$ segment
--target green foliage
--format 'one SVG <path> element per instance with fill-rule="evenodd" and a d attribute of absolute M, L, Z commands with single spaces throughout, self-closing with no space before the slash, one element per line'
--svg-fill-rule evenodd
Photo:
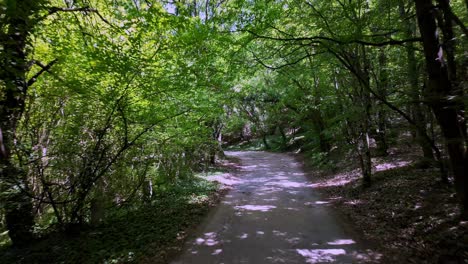
<path fill-rule="evenodd" d="M 32 65 L 26 73 L 27 80 L 33 77 L 49 62 L 57 60 L 50 70 L 43 71 L 27 91 L 26 104 L 16 129 L 12 163 L 24 172 L 31 185 L 27 197 L 32 197 L 38 230 L 63 230 L 75 225 L 85 225 L 91 222 L 95 205 L 101 208 L 111 208 L 129 203 L 137 208 L 147 200 L 147 185 L 154 185 L 154 195 L 169 189 L 183 181 L 192 182 L 194 172 L 205 170 L 211 161 L 210 156 L 217 147 L 211 124 L 223 111 L 223 106 L 228 98 L 227 90 L 235 74 L 229 74 L 230 36 L 219 34 L 214 24 L 182 10 L 179 15 L 169 14 L 164 4 L 129 1 L 90 1 L 85 4 L 51 0 L 38 4 L 34 11 L 25 52 Z M 13 190 L 2 190 L 3 195 Z"/>
<path fill-rule="evenodd" d="M 152 263 L 164 263 L 168 257 L 166 248 L 181 246 L 183 234 L 187 229 L 197 224 L 207 212 L 212 199 L 217 186 L 198 177 L 192 181 L 173 186 L 157 194 L 150 204 L 138 207 L 128 206 L 110 211 L 105 221 L 99 226 L 94 228 L 82 229 L 80 234 L 76 236 L 61 234 L 52 234 L 42 239 L 32 247 L 17 252 L 13 250 L 4 251 L 2 259 L 8 263 L 16 263 L 21 259 L 22 263 L 37 263 L 41 262 L 54 263 L 128 263 L 150 258 Z"/>

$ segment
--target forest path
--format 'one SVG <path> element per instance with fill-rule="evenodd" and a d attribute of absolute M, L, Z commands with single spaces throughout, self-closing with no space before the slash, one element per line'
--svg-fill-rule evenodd
<path fill-rule="evenodd" d="M 207 217 L 205 221 L 195 232 L 195 236 L 187 242 L 181 255 L 173 263 L 197 263 L 201 264 L 220 263 L 251 263 L 255 264 L 268 263 L 322 263 L 326 262 L 345 263 L 361 263 L 372 258 L 363 245 L 359 245 L 327 205 L 327 201 L 321 201 L 320 197 L 307 177 L 300 163 L 292 155 L 277 153 L 241 151 L 237 152 L 225 152 L 229 156 L 239 158 L 241 162 L 241 171 L 226 180 L 233 184 L 233 188 L 222 201 Z"/>

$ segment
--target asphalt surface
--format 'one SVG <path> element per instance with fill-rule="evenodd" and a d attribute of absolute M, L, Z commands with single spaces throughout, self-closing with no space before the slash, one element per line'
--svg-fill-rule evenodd
<path fill-rule="evenodd" d="M 232 185 L 232 189 L 221 202 L 207 217 L 204 223 L 195 231 L 195 235 L 187 242 L 180 256 L 172 264 L 187 263 L 207 264 L 214 263 L 224 264 L 239 263 L 361 263 L 377 259 L 378 255 L 358 242 L 349 225 L 345 225 L 333 211 L 328 202 L 320 199 L 320 195 L 311 183 L 300 163 L 293 155 L 276 153 L 245 151 L 241 152 L 225 152 L 229 156 L 233 156 L 241 159 L 241 168 L 239 173 L 217 180 Z"/>

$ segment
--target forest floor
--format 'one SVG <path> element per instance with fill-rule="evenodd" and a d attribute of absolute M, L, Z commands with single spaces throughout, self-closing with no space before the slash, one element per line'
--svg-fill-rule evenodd
<path fill-rule="evenodd" d="M 44 236 L 27 248 L 15 249 L 6 245 L 0 246 L 0 263 L 156 263 L 167 263 L 174 253 L 180 249 L 184 242 L 188 233 L 200 223 L 213 206 L 217 205 L 226 191 L 225 186 L 212 182 L 204 180 L 202 176 L 159 192 L 150 203 L 142 207 L 115 209 L 102 224 L 96 227 L 82 227 L 79 233 L 70 234 L 43 231 Z M 214 169 L 218 171 L 207 175 L 217 175 L 228 174 L 236 169 L 234 163 L 227 160 Z"/>
<path fill-rule="evenodd" d="M 375 243 L 383 254 L 382 263 L 468 263 L 468 222 L 458 220 L 459 208 L 454 191 L 453 186 L 442 183 L 439 178 L 439 171 L 434 168 L 421 169 L 415 162 L 417 157 L 411 154 L 414 150 L 408 150 L 404 151 L 393 149 L 388 157 L 373 159 L 374 171 L 372 187 L 362 189 L 360 171 L 356 166 L 356 161 L 343 159 L 337 160 L 334 166 L 337 170 L 333 172 L 318 171 L 314 167 L 310 168 L 315 187 L 325 195 L 328 205 L 334 207 L 356 227 L 363 234 L 364 238 Z"/>

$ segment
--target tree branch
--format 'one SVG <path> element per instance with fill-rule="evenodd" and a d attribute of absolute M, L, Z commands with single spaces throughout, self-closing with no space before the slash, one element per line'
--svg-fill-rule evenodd
<path fill-rule="evenodd" d="M 28 87 L 35 83 L 36 82 L 38 77 L 43 73 L 50 70 L 49 69 L 58 61 L 58 59 L 54 59 L 54 60 L 50 62 L 46 65 L 44 65 L 41 63 L 37 61 L 35 61 L 35 64 L 42 68 L 41 69 L 41 70 L 35 74 L 32 78 L 28 80 L 27 85 Z"/>
<path fill-rule="evenodd" d="M 355 44 L 359 44 L 365 46 L 371 46 L 380 47 L 390 45 L 402 45 L 406 43 L 413 42 L 419 42 L 422 40 L 420 37 L 416 38 L 411 38 L 400 40 L 391 39 L 386 41 L 380 42 L 370 42 L 362 40 L 356 39 L 346 41 L 322 36 L 304 37 L 280 38 L 269 36 L 260 35 L 250 30 L 244 30 L 258 38 L 273 40 L 280 41 L 311 41 L 314 43 L 322 43 L 319 41 L 327 41 L 335 43 L 341 45 Z"/>
<path fill-rule="evenodd" d="M 49 10 L 48 14 L 40 18 L 39 20 L 42 20 L 49 16 L 59 12 L 77 12 L 94 13 L 104 22 L 110 26 L 113 27 L 115 26 L 110 23 L 110 22 L 103 17 L 97 9 L 92 8 L 88 6 L 84 6 L 86 7 L 73 8 L 63 7 L 53 7 L 49 8 Z"/>
<path fill-rule="evenodd" d="M 277 70 L 285 67 L 294 65 L 298 63 L 304 59 L 305 59 L 310 56 L 308 55 L 306 55 L 292 62 L 287 63 L 277 66 L 270 66 L 266 64 L 259 58 L 258 58 L 254 52 L 251 52 L 253 57 L 254 57 L 255 61 L 256 61 L 262 65 L 263 67 L 274 70 Z"/>
<path fill-rule="evenodd" d="M 450 15 L 452 19 L 461 29 L 464 33 L 466 38 L 467 36 L 468 38 L 468 30 L 464 24 L 460 19 L 460 18 L 453 13 L 453 11 L 449 10 L 450 14 Z"/>

